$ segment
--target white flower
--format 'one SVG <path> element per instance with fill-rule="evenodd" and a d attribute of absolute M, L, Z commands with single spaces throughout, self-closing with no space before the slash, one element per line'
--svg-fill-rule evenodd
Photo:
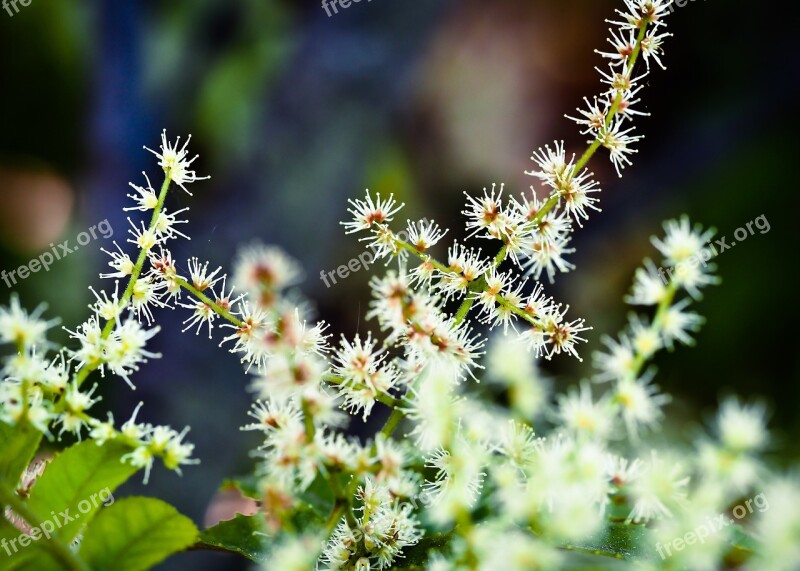
<path fill-rule="evenodd" d="M 267 356 L 263 340 L 264 336 L 273 325 L 268 313 L 244 300 L 237 304 L 237 310 L 233 312 L 242 322 L 242 326 L 226 323 L 221 326 L 234 329 L 234 333 L 223 339 L 220 345 L 230 341 L 235 342 L 229 352 L 236 353 L 243 353 L 242 362 L 248 363 L 248 370 L 253 363 L 259 367 L 263 365 Z"/>
<path fill-rule="evenodd" d="M 474 334 L 471 328 L 465 323 L 457 324 L 454 317 L 446 318 L 440 314 L 432 314 L 425 317 L 405 332 L 404 336 L 411 364 L 427 364 L 431 359 L 458 372 L 459 376 L 470 374 L 473 367 L 480 367 L 477 363 L 478 358 L 483 354 L 482 348 L 485 342 L 478 334 Z"/>
<path fill-rule="evenodd" d="M 532 232 L 547 243 L 565 239 L 572 230 L 570 220 L 566 212 L 559 211 L 554 208 L 543 215 L 542 210 L 546 201 L 540 201 L 533 192 L 531 201 L 523 194 L 521 202 L 512 197 L 512 206 L 517 216 L 526 227 L 525 231 L 518 231 L 507 240 L 507 245 L 512 256 L 524 253 L 524 248 L 528 245 Z M 536 218 L 538 221 L 534 228 L 529 227 Z"/>
<path fill-rule="evenodd" d="M 134 244 L 139 248 L 143 250 L 149 251 L 160 242 L 159 237 L 155 231 L 145 226 L 144 222 L 141 223 L 141 228 L 137 226 L 129 217 L 128 221 L 132 227 L 128 232 L 134 237 L 127 242 Z M 126 277 L 116 274 L 108 274 L 100 277 Z M 124 257 L 120 265 L 125 267 L 125 262 Z M 115 258 L 112 263 L 117 261 Z M 113 258 L 116 255 L 111 254 Z"/>
<path fill-rule="evenodd" d="M 645 37 L 642 41 L 641 47 L 641 51 L 648 69 L 650 64 L 651 57 L 664 71 L 667 67 L 662 63 L 660 56 L 664 54 L 663 43 L 666 38 L 673 35 L 669 33 L 657 33 L 657 27 L 648 31 Z"/>
<path fill-rule="evenodd" d="M 737 452 L 752 452 L 762 448 L 770 441 L 765 420 L 766 413 L 764 405 L 759 403 L 743 405 L 735 398 L 729 398 L 721 405 L 717 421 L 717 429 L 721 443 L 728 449 Z"/>
<path fill-rule="evenodd" d="M 562 562 L 562 555 L 553 547 L 546 542 L 514 528 L 507 529 L 489 530 L 483 526 L 478 530 L 479 560 L 478 571 L 526 571 L 560 569 Z M 443 567 L 442 569 L 451 569 L 451 567 Z M 435 571 L 432 567 L 428 567 L 431 571 Z"/>
<path fill-rule="evenodd" d="M 678 341 L 686 345 L 693 345 L 694 341 L 688 333 L 698 331 L 705 320 L 702 316 L 694 312 L 685 312 L 684 309 L 689 303 L 689 299 L 685 299 L 680 302 L 670 307 L 663 315 L 659 325 L 665 344 L 669 349 L 673 349 L 673 342 Z"/>
<path fill-rule="evenodd" d="M 308 571 L 315 568 L 315 564 L 320 552 L 320 539 L 310 535 L 287 537 L 280 543 L 274 546 L 262 567 L 265 571 L 279 570 L 284 571 Z"/>
<path fill-rule="evenodd" d="M 202 301 L 196 301 L 189 303 L 180 303 L 181 307 L 193 310 L 192 315 L 183 321 L 184 326 L 183 333 L 191 328 L 196 326 L 196 335 L 199 335 L 201 329 L 204 323 L 208 328 L 208 338 L 211 339 L 212 337 L 213 322 L 217 316 L 216 312 L 209 305 Z"/>
<path fill-rule="evenodd" d="M 10 298 L 10 303 L 8 307 L 0 306 L 0 341 L 15 344 L 25 349 L 29 349 L 36 345 L 46 344 L 46 334 L 48 329 L 58 324 L 59 320 L 44 320 L 40 318 L 46 308 L 45 304 L 39 305 L 33 312 L 29 313 L 21 306 L 17 294 L 13 293 Z"/>
<path fill-rule="evenodd" d="M 213 286 L 218 282 L 225 276 L 216 276 L 223 268 L 219 267 L 211 273 L 208 272 L 208 262 L 201 263 L 197 257 L 191 257 L 188 262 L 191 282 L 196 289 L 202 292 Z"/>
<path fill-rule="evenodd" d="M 638 522 L 671 515 L 674 508 L 685 500 L 689 478 L 685 473 L 682 465 L 673 458 L 664 458 L 652 451 L 650 459 L 645 463 L 639 476 L 628 488 L 634 507 L 628 517 L 628 521 Z"/>
<path fill-rule="evenodd" d="M 104 361 L 104 350 L 105 344 L 102 338 L 102 329 L 99 324 L 97 316 L 91 316 L 87 321 L 77 327 L 75 331 L 64 329 L 69 332 L 71 337 L 79 341 L 81 345 L 79 349 L 70 351 L 71 356 L 71 360 L 76 361 L 79 369 L 85 366 L 92 368 L 101 365 Z"/>
<path fill-rule="evenodd" d="M 425 467 L 434 470 L 434 479 L 425 483 L 424 487 L 433 504 L 442 504 L 443 509 L 434 511 L 433 514 L 440 522 L 451 521 L 458 512 L 457 509 L 471 508 L 477 500 L 483 486 L 484 479 L 486 475 L 483 471 L 483 456 L 478 452 L 477 448 L 460 441 L 453 451 L 439 449 L 426 459 Z"/>
<path fill-rule="evenodd" d="M 632 289 L 631 294 L 625 297 L 625 302 L 634 305 L 658 305 L 664 298 L 667 292 L 666 284 L 659 274 L 654 263 L 649 259 L 644 260 L 644 268 L 637 268 Z"/>
<path fill-rule="evenodd" d="M 116 242 L 113 243 L 118 250 L 115 252 L 111 252 L 101 248 L 101 250 L 113 258 L 108 264 L 115 270 L 113 273 L 100 274 L 100 278 L 126 278 L 132 274 L 134 269 L 134 263 L 131 259 L 128 254 L 126 254 Z"/>
<path fill-rule="evenodd" d="M 526 171 L 526 174 L 536 177 L 555 189 L 563 178 L 571 175 L 572 168 L 574 157 L 568 162 L 566 159 L 566 155 L 563 141 L 555 141 L 555 151 L 548 144 L 534 152 L 531 158 L 539 168 L 533 171 Z"/>
<path fill-rule="evenodd" d="M 437 287 L 444 293 L 446 298 L 456 297 L 467 293 L 471 283 L 478 279 L 489 268 L 489 262 L 481 258 L 481 251 L 467 248 L 461 244 L 455 243 L 448 249 L 448 264 L 451 271 L 447 272 L 439 271 L 440 281 Z"/>
<path fill-rule="evenodd" d="M 347 210 L 353 217 L 353 221 L 340 223 L 347 229 L 348 234 L 370 229 L 375 225 L 382 225 L 392 220 L 394 215 L 405 205 L 403 204 L 397 206 L 392 194 L 385 200 L 381 200 L 379 192 L 374 201 L 371 196 L 368 189 L 366 192 L 366 200 L 355 200 L 349 199 L 348 201 L 353 207 Z"/>
<path fill-rule="evenodd" d="M 132 466 L 140 469 L 144 469 L 144 484 L 148 483 L 150 474 L 154 460 L 154 456 L 152 451 L 148 445 L 139 445 L 131 452 L 126 454 L 121 457 L 121 462 L 127 462 Z"/>
<path fill-rule="evenodd" d="M 158 197 L 154 190 L 146 173 L 142 172 L 147 182 L 146 188 L 138 186 L 132 183 L 129 183 L 130 187 L 134 189 L 137 194 L 126 195 L 138 204 L 134 207 L 123 208 L 124 211 L 136 210 L 144 212 L 155 209 L 158 205 Z"/>
<path fill-rule="evenodd" d="M 567 322 L 564 318 L 569 309 L 569 305 L 563 308 L 559 305 L 549 307 L 542 317 L 540 326 L 534 326 L 533 330 L 526 332 L 533 343 L 537 335 L 534 330 L 539 330 L 543 344 L 536 355 L 544 354 L 549 359 L 554 355 L 563 353 L 570 354 L 579 360 L 582 360 L 577 351 L 576 346 L 579 342 L 586 342 L 586 338 L 580 337 L 580 333 L 593 329 L 586 326 L 583 319 L 577 319 Z"/>
<path fill-rule="evenodd" d="M 659 394 L 656 386 L 651 384 L 651 377 L 636 379 L 628 378 L 619 379 L 614 390 L 613 402 L 621 408 L 621 414 L 629 436 L 632 440 L 637 441 L 639 428 L 651 428 L 657 425 L 663 416 L 662 407 L 671 400 L 669 395 Z"/>
<path fill-rule="evenodd" d="M 663 25 L 663 18 L 671 12 L 673 0 L 624 0 L 627 11 L 615 10 L 624 20 L 623 22 L 610 22 L 625 28 L 638 30 L 645 24 L 650 24 Z"/>
<path fill-rule="evenodd" d="M 683 216 L 678 220 L 670 220 L 664 223 L 665 235 L 663 240 L 655 237 L 651 238 L 653 244 L 665 258 L 667 263 L 673 266 L 689 260 L 691 258 L 701 259 L 704 246 L 715 234 L 715 229 L 703 230 L 700 225 L 691 226 L 688 216 Z"/>
<path fill-rule="evenodd" d="M 252 406 L 248 414 L 258 422 L 245 425 L 241 430 L 258 430 L 268 434 L 273 431 L 291 427 L 296 429 L 301 427 L 303 422 L 303 414 L 295 399 L 291 398 L 277 398 L 273 397 L 260 401 L 256 401 Z"/>
<path fill-rule="evenodd" d="M 465 193 L 467 200 L 467 208 L 461 212 L 468 220 L 466 227 L 469 232 L 468 236 L 471 237 L 485 231 L 485 237 L 503 240 L 508 233 L 510 220 L 502 208 L 502 200 L 503 184 L 495 195 L 497 185 L 493 183 L 491 193 L 485 187 L 483 196 L 477 199 Z"/>
<path fill-rule="evenodd" d="M 198 464 L 200 460 L 191 458 L 191 455 L 194 449 L 194 444 L 182 441 L 189 430 L 189 426 L 179 433 L 169 428 L 169 437 L 166 443 L 163 447 L 162 456 L 162 460 L 166 468 L 181 474 L 181 466 L 184 465 Z"/>
<path fill-rule="evenodd" d="M 755 528 L 760 547 L 746 566 L 747 571 L 759 571 L 765 569 L 772 571 L 794 571 L 800 564 L 800 514 L 796 508 L 800 503 L 800 487 L 796 476 L 784 476 L 775 478 L 766 485 L 763 492 L 754 498 L 755 507 L 759 513 Z"/>
<path fill-rule="evenodd" d="M 659 333 L 659 324 L 651 325 L 647 323 L 645 319 L 632 313 L 629 317 L 630 337 L 632 346 L 641 358 L 647 359 L 657 352 L 662 346 L 662 339 Z"/>
<path fill-rule="evenodd" d="M 153 227 L 153 233 L 159 243 L 169 239 L 173 239 L 179 236 L 188 240 L 192 239 L 189 236 L 177 230 L 176 226 L 180 224 L 186 224 L 189 220 L 182 220 L 178 219 L 178 215 L 190 209 L 187 207 L 169 214 L 165 209 L 160 212 Z"/>
<path fill-rule="evenodd" d="M 134 388 L 129 377 L 131 373 L 138 370 L 139 364 L 144 363 L 150 358 L 160 358 L 160 354 L 150 352 L 145 349 L 146 343 L 159 332 L 160 328 L 144 329 L 136 319 L 129 319 L 116 327 L 109 337 L 104 348 L 104 360 L 111 372 L 123 378 L 130 387 Z"/>
<path fill-rule="evenodd" d="M 604 336 L 601 340 L 607 348 L 607 352 L 597 351 L 593 354 L 595 368 L 600 372 L 594 378 L 599 381 L 606 381 L 629 378 L 637 373 L 636 366 L 636 356 L 629 338 L 623 334 L 618 341 L 608 336 Z"/>
<path fill-rule="evenodd" d="M 492 265 L 489 270 L 484 274 L 485 286 L 480 291 L 471 293 L 467 296 L 476 300 L 481 307 L 482 312 L 486 314 L 489 318 L 498 316 L 496 312 L 497 308 L 498 300 L 507 288 L 513 285 L 513 279 L 509 273 L 501 273 Z"/>
<path fill-rule="evenodd" d="M 597 97 L 594 97 L 591 103 L 588 98 L 584 98 L 586 109 L 576 108 L 581 117 L 574 117 L 566 115 L 565 117 L 586 128 L 580 133 L 585 135 L 592 134 L 597 134 L 605 125 L 608 110 L 608 106 L 604 102 L 602 107 Z"/>
<path fill-rule="evenodd" d="M 71 432 L 80 437 L 81 428 L 87 424 L 87 420 L 84 413 L 102 399 L 99 397 L 93 398 L 93 395 L 99 385 L 94 384 L 88 392 L 81 392 L 78 387 L 77 383 L 74 381 L 68 385 L 64 398 L 65 410 L 58 419 L 62 426 L 61 433 L 67 432 Z"/>
<path fill-rule="evenodd" d="M 289 256 L 281 249 L 259 243 L 254 243 L 239 251 L 234 264 L 233 282 L 236 286 L 250 295 L 265 308 L 274 304 L 276 292 L 296 284 L 302 276 L 302 272 L 297 262 Z"/>
<path fill-rule="evenodd" d="M 598 137 L 605 148 L 609 150 L 611 160 L 619 176 L 621 177 L 621 170 L 632 163 L 628 156 L 639 151 L 630 147 L 630 145 L 642 139 L 644 136 L 634 135 L 630 135 L 634 128 L 623 129 L 623 118 L 616 118 L 609 127 L 603 127 L 600 132 Z"/>
<path fill-rule="evenodd" d="M 204 180 L 211 177 L 198 177 L 193 169 L 191 171 L 191 164 L 199 157 L 196 155 L 190 159 L 188 158 L 187 147 L 191 139 L 191 135 L 188 136 L 183 146 L 179 148 L 180 141 L 180 137 L 177 138 L 174 144 L 167 143 L 166 130 L 163 130 L 161 137 L 160 153 L 145 147 L 144 148 L 155 155 L 159 160 L 159 165 L 164 169 L 165 173 L 170 180 L 182 188 L 187 194 L 192 195 L 187 189 L 185 185 L 200 180 Z"/>
<path fill-rule="evenodd" d="M 557 271 L 565 273 L 576 267 L 563 257 L 574 252 L 574 248 L 568 248 L 569 237 L 559 238 L 548 240 L 533 236 L 523 249 L 523 253 L 527 259 L 524 263 L 527 273 L 535 279 L 539 280 L 543 272 L 546 272 L 550 283 L 554 283 L 554 278 Z"/>
<path fill-rule="evenodd" d="M 561 424 L 574 435 L 602 441 L 609 437 L 614 423 L 614 411 L 610 404 L 609 400 L 605 397 L 597 401 L 593 401 L 590 385 L 584 382 L 580 386 L 579 390 L 572 389 L 565 395 L 559 395 L 556 417 Z"/>
<path fill-rule="evenodd" d="M 565 212 L 571 215 L 579 226 L 582 226 L 582 220 L 588 220 L 589 216 L 587 208 L 600 212 L 602 210 L 595 205 L 600 200 L 589 195 L 599 192 L 598 183 L 592 179 L 592 173 L 585 169 L 579 174 L 568 176 L 562 180 L 556 188 L 565 203 Z"/>
<path fill-rule="evenodd" d="M 434 221 L 422 221 L 416 222 L 408 221 L 407 226 L 408 242 L 420 252 L 425 252 L 441 240 L 447 233 L 447 229 L 442 230 Z"/>
<path fill-rule="evenodd" d="M 115 282 L 115 288 L 114 293 L 110 299 L 106 291 L 101 291 L 102 295 L 98 294 L 96 290 L 90 286 L 89 288 L 97 300 L 95 304 L 90 305 L 89 308 L 93 310 L 98 317 L 108 321 L 116 320 L 120 315 L 123 309 L 118 296 L 118 282 Z"/>
<path fill-rule="evenodd" d="M 636 33 L 634 29 L 627 29 L 625 30 L 609 30 L 612 36 L 606 40 L 614 47 L 614 52 L 603 52 L 595 49 L 595 53 L 612 60 L 611 65 L 625 65 L 632 54 L 636 44 Z"/>

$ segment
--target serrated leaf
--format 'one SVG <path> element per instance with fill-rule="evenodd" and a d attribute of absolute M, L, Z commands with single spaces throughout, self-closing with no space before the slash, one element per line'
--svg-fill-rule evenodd
<path fill-rule="evenodd" d="M 98 514 L 85 531 L 78 555 L 95 571 L 142 571 L 149 569 L 169 556 L 194 544 L 199 533 L 193 522 L 170 505 L 154 498 L 135 497 L 120 500 Z"/>
<path fill-rule="evenodd" d="M 121 457 L 130 450 L 119 444 L 108 442 L 101 447 L 91 440 L 73 446 L 56 456 L 48 465 L 43 474 L 37 481 L 32 490 L 29 502 L 29 509 L 43 521 L 47 520 L 53 522 L 57 528 L 56 533 L 62 542 L 67 543 L 75 538 L 82 526 L 88 523 L 117 487 L 130 478 L 138 469 L 121 461 Z"/>
<path fill-rule="evenodd" d="M 0 480 L 7 483 L 15 489 L 22 473 L 32 460 L 38 448 L 42 438 L 42 433 L 27 424 L 13 426 L 0 422 Z"/>
<path fill-rule="evenodd" d="M 239 514 L 231 520 L 223 521 L 214 526 L 203 531 L 198 542 L 198 547 L 215 550 L 220 550 L 239 554 L 255 562 L 260 562 L 265 559 L 267 551 L 267 541 L 263 534 L 262 522 L 264 517 L 260 514 L 249 516 Z"/>

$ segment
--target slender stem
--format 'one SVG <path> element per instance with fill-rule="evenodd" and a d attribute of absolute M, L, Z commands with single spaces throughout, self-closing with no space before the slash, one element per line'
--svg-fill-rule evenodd
<path fill-rule="evenodd" d="M 119 307 L 124 309 L 128 304 L 133 294 L 134 288 L 143 268 L 147 258 L 148 250 L 142 248 L 140 251 L 127 285 L 122 297 L 119 303 Z M 171 181 L 170 174 L 167 172 L 161 187 L 157 204 L 153 211 L 149 226 L 150 232 L 154 229 L 163 208 Z M 98 363 L 85 366 L 78 371 L 74 379 L 79 387 L 91 373 L 99 367 L 101 363 Z M 101 333 L 101 340 L 107 340 L 114 328 L 116 322 L 114 319 L 107 321 Z"/>
<path fill-rule="evenodd" d="M 399 424 L 403 419 L 406 414 L 399 408 L 394 408 L 380 432 L 385 437 L 390 437 Z"/>
<path fill-rule="evenodd" d="M 632 72 L 635 64 L 641 51 L 642 42 L 646 34 L 647 28 L 647 22 L 639 30 L 633 52 L 625 66 L 625 73 L 629 76 Z M 602 139 L 596 138 L 586 150 L 574 167 L 573 172 L 573 177 L 587 164 L 602 143 Z M 609 110 L 604 123 L 606 129 L 610 126 L 619 109 L 622 102 L 623 94 L 620 90 L 617 94 Z"/>
<path fill-rule="evenodd" d="M 308 443 L 312 443 L 315 437 L 316 429 L 312 412 L 308 402 L 305 398 L 302 401 L 302 408 L 305 430 L 305 441 Z"/>
<path fill-rule="evenodd" d="M 456 313 L 455 318 L 455 324 L 458 325 L 463 322 L 472 306 L 474 305 L 475 299 L 473 296 L 469 296 L 464 299 Z"/>
<path fill-rule="evenodd" d="M 657 330 L 671 306 L 678 289 L 677 283 L 672 279 L 667 287 L 664 296 L 661 300 L 651 323 L 651 328 Z M 638 376 L 642 368 L 649 357 L 642 353 L 637 352 L 632 367 L 632 373 L 634 377 Z"/>
<path fill-rule="evenodd" d="M 0 481 L 0 504 L 10 507 L 13 512 L 24 520 L 32 528 L 41 529 L 42 523 L 32 511 L 30 511 L 27 505 L 14 491 L 9 488 L 5 482 Z M 55 536 L 43 540 L 42 545 L 57 559 L 68 569 L 72 571 L 90 571 L 89 567 L 82 561 L 66 546 L 57 539 Z"/>
<path fill-rule="evenodd" d="M 179 277 L 174 278 L 174 280 L 179 286 L 193 295 L 199 300 L 205 304 L 216 313 L 231 323 L 239 327 L 241 327 L 245 325 L 243 321 L 234 316 L 231 312 L 212 300 L 198 289 L 184 279 Z"/>
<path fill-rule="evenodd" d="M 389 407 L 393 408 L 397 406 L 401 403 L 401 400 L 380 392 L 375 398 L 377 401 L 382 403 Z M 343 377 L 331 374 L 323 374 L 323 380 L 334 385 L 340 385 L 344 383 Z M 355 387 L 355 390 L 366 389 L 366 385 L 359 385 Z"/>

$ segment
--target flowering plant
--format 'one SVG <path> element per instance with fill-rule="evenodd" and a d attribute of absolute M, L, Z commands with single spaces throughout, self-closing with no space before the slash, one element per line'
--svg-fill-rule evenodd
<path fill-rule="evenodd" d="M 70 333 L 77 348 L 54 348 L 45 335 L 55 323 L 22 309 L 16 299 L 0 311 L 0 338 L 17 349 L 4 365 L 0 397 L 0 500 L 6 508 L 0 529 L 2 543 L 41 527 L 52 510 L 75 509 L 91 490 L 112 490 L 141 469 L 146 481 L 156 458 L 175 471 L 195 462 L 185 431 L 137 422 L 138 406 L 118 429 L 113 418 L 99 419 L 88 412 L 97 402 L 91 374 L 120 376 L 127 384 L 142 361 L 159 356 L 145 350 L 155 333 L 153 308 L 187 308 L 186 330 L 225 328 L 221 343 L 240 356 L 255 396 L 246 430 L 263 434 L 255 475 L 233 481 L 243 495 L 258 501 L 258 514 L 233 518 L 201 533 L 186 518 L 159 500 L 139 498 L 87 513 L 36 544 L 8 555 L 14 569 L 146 569 L 170 554 L 189 547 L 236 551 L 272 570 L 467 569 L 614 569 L 627 564 L 648 569 L 795 569 L 800 560 L 796 542 L 800 519 L 785 506 L 800 495 L 796 481 L 770 473 L 757 455 L 768 443 L 763 406 L 726 400 L 709 435 L 696 442 L 688 459 L 679 447 L 648 442 L 670 398 L 654 384 L 650 359 L 659 351 L 689 344 L 704 319 L 688 308 L 705 287 L 719 282 L 712 265 L 696 263 L 713 234 L 683 218 L 665 223 L 663 237 L 652 239 L 663 266 L 675 268 L 665 280 L 649 259 L 636 272 L 628 303 L 643 309 L 616 338 L 604 337 L 605 350 L 594 354 L 594 376 L 562 395 L 554 395 L 534 360 L 578 356 L 588 327 L 548 294 L 539 279 L 572 270 L 570 236 L 598 207 L 599 185 L 586 165 L 602 147 L 620 176 L 640 141 L 631 124 L 650 63 L 660 65 L 670 0 L 625 0 L 610 36 L 609 69 L 601 73 L 606 88 L 573 118 L 591 139 L 582 156 L 570 155 L 560 140 L 533 153 L 531 193 L 509 196 L 501 185 L 467 197 L 464 213 L 468 237 L 497 247 L 489 253 L 458 240 L 448 247 L 446 262 L 431 253 L 448 232 L 432 221 L 408 222 L 404 241 L 391 226 L 403 205 L 377 194 L 351 201 L 345 231 L 371 244 L 377 256 L 398 265 L 371 280 L 372 298 L 368 314 L 381 333 L 334 339 L 327 324 L 317 322 L 295 289 L 300 275 L 298 264 L 277 248 L 253 244 L 239 254 L 230 284 L 222 270 L 192 257 L 184 268 L 175 263 L 166 243 L 181 236 L 179 212 L 164 208 L 171 185 L 184 189 L 198 180 L 185 144 L 163 140 L 156 156 L 165 175 L 161 189 L 132 185 L 133 210 L 148 214 L 149 223 L 130 223 L 134 257 L 118 244 L 109 254 L 114 289 L 97 293 L 90 318 Z M 384 407 L 390 411 L 381 429 L 365 442 L 343 434 L 351 415 L 366 419 Z M 32 461 L 42 439 L 67 434 L 88 438 L 44 464 Z M 753 494 L 746 504 L 756 520 L 739 522 L 738 503 Z M 142 535 L 160 539 L 143 546 Z"/>

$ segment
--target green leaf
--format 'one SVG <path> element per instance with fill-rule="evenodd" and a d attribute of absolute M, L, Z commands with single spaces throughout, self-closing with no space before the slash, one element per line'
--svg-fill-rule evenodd
<path fill-rule="evenodd" d="M 192 521 L 178 512 L 173 506 L 153 498 L 134 497 L 121 500 L 98 514 L 85 532 L 78 555 L 95 571 L 142 571 L 149 569 L 169 556 L 194 544 L 199 532 Z"/>
<path fill-rule="evenodd" d="M 16 552 L 10 547 L 11 556 L 9 556 L 5 549 L 0 550 L 0 568 L 4 571 L 65 571 L 65 566 L 51 553 L 41 544 L 33 543 L 25 547 L 21 547 L 17 546 L 18 551 Z"/>
<path fill-rule="evenodd" d="M 113 502 L 112 492 L 139 470 L 121 461 L 121 457 L 130 450 L 126 447 L 110 441 L 101 446 L 90 440 L 73 446 L 56 456 L 33 487 L 29 502 L 29 509 L 43 521 L 52 521 L 56 526 L 56 534 L 65 544 L 74 539 L 82 526 L 87 524 L 104 503 Z"/>
<path fill-rule="evenodd" d="M 262 562 L 266 556 L 267 543 L 263 534 L 262 524 L 263 516 L 259 514 L 250 516 L 238 515 L 231 520 L 223 521 L 216 525 L 203 531 L 197 547 L 214 550 L 220 550 L 239 554 L 255 562 Z"/>
<path fill-rule="evenodd" d="M 449 546 L 454 536 L 454 531 L 443 533 L 434 533 L 426 535 L 416 544 L 403 550 L 403 558 L 398 560 L 404 567 L 414 568 L 417 567 L 424 567 L 428 561 L 429 555 L 431 551 L 440 552 L 449 550 Z"/>
<path fill-rule="evenodd" d="M 641 555 L 641 546 L 646 544 L 647 529 L 642 525 L 611 523 L 602 535 L 595 540 L 571 545 L 563 546 L 567 550 L 573 549 L 585 553 L 601 556 L 607 556 L 628 559 Z"/>
<path fill-rule="evenodd" d="M 259 478 L 255 476 L 247 476 L 243 477 L 229 479 L 224 481 L 220 489 L 224 491 L 231 490 L 237 490 L 244 496 L 251 499 L 259 500 L 263 499 L 263 492 L 260 488 L 259 482 Z"/>
<path fill-rule="evenodd" d="M 16 489 L 21 475 L 32 460 L 38 448 L 42 438 L 42 433 L 27 424 L 11 426 L 0 421 L 0 480 L 8 483 Z"/>

